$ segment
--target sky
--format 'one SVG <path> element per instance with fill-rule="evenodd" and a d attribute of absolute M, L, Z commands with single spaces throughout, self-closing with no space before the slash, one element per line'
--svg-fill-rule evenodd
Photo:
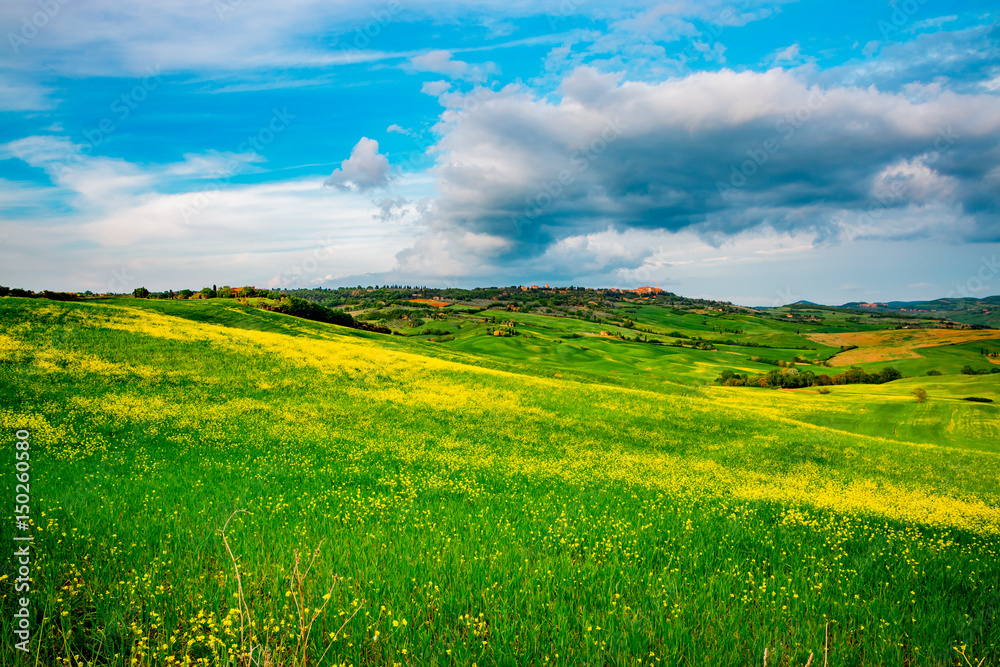
<path fill-rule="evenodd" d="M 668 2 L 581 0 L 431 1 L 245 0 L 4 0 L 0 10 L 0 284 L 39 290 L 121 292 L 245 285 L 286 288 L 397 284 L 460 287 L 542 284 L 629 288 L 652 284 L 682 295 L 757 305 L 929 299 L 1000 294 L 1000 19 L 994 1 L 679 0 Z"/>

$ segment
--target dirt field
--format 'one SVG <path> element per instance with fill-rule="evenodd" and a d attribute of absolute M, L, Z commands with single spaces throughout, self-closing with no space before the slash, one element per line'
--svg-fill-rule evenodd
<path fill-rule="evenodd" d="M 430 300 L 431 299 L 411 299 L 407 301 L 410 303 L 415 303 L 424 305 L 428 305 L 434 307 L 442 308 L 446 306 L 451 305 L 449 302 Z"/>
<path fill-rule="evenodd" d="M 838 354 L 831 359 L 833 366 L 849 366 L 856 363 L 887 361 L 909 358 L 917 358 L 921 356 L 915 350 L 925 348 L 979 341 L 1000 339 L 1000 332 L 993 330 L 912 329 L 834 334 L 811 334 L 806 337 L 815 342 L 831 346 L 854 345 L 858 348 Z"/>

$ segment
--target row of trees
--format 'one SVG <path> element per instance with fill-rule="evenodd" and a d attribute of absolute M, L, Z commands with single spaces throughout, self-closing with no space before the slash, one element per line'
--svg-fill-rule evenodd
<path fill-rule="evenodd" d="M 284 295 L 278 290 L 261 289 L 250 286 L 235 288 L 228 286 L 218 287 L 214 285 L 210 287 L 205 287 L 197 292 L 187 289 L 183 289 L 178 291 L 168 290 L 161 292 L 151 292 L 143 286 L 133 290 L 132 296 L 136 298 L 163 299 L 201 299 L 224 298 L 243 298 L 258 297 L 279 299 Z"/>
<path fill-rule="evenodd" d="M 37 293 L 31 290 L 27 290 L 19 288 L 11 288 L 0 285 L 0 297 L 10 296 L 14 297 L 31 298 L 42 298 L 60 301 L 74 301 L 79 299 L 79 295 L 75 293 L 55 292 L 45 290 Z"/>
<path fill-rule="evenodd" d="M 983 375 L 1000 373 L 1000 366 L 994 366 L 989 369 L 973 369 L 971 366 L 967 365 L 961 369 L 960 373 L 966 375 Z"/>
<path fill-rule="evenodd" d="M 262 303 L 260 307 L 265 310 L 289 315 L 300 318 L 354 328 L 359 328 L 359 323 L 349 314 L 337 309 L 332 309 L 301 299 L 293 297 L 286 297 L 273 304 Z"/>
<path fill-rule="evenodd" d="M 714 383 L 725 386 L 749 386 L 775 388 L 797 388 L 851 384 L 880 384 L 903 378 L 902 374 L 895 368 L 887 367 L 876 373 L 871 374 L 858 367 L 852 367 L 843 373 L 831 376 L 826 374 L 816 374 L 810 370 L 800 372 L 796 367 L 773 371 L 753 375 L 737 373 L 731 370 L 723 370 Z"/>
<path fill-rule="evenodd" d="M 265 310 L 289 315 L 300 318 L 386 334 L 392 334 L 391 330 L 385 325 L 358 321 L 349 314 L 341 310 L 329 308 L 297 297 L 281 296 L 277 303 L 262 303 L 258 306 Z"/>

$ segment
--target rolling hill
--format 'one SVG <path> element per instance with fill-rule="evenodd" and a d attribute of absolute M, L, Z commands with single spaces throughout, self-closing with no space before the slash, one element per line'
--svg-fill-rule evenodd
<path fill-rule="evenodd" d="M 987 332 L 920 329 L 924 338 L 899 339 L 894 319 L 852 321 L 851 313 L 821 312 L 822 317 L 623 302 L 567 311 L 417 304 L 346 309 L 392 326 L 393 335 L 296 318 L 232 299 L 174 300 L 115 298 L 70 302 L 8 297 L 0 299 L 0 420 L 10 443 L 22 429 L 30 442 L 33 648 L 42 664 L 243 664 L 252 656 L 290 665 L 301 655 L 338 664 L 753 664 L 768 650 L 771 665 L 798 665 L 825 655 L 831 664 L 955 664 L 959 650 L 974 661 L 1000 658 L 1000 629 L 994 621 L 1000 598 L 1000 374 L 963 375 L 963 366 L 992 367 L 979 348 L 1000 346 Z M 722 370 L 837 372 L 841 360 L 874 370 L 892 363 L 904 377 L 890 382 L 789 390 L 718 386 Z M 3 653 L 13 655 L 13 591 L 3 591 Z M 16 530 L 11 514 L 1 530 L 9 545 Z M 18 572 L 8 559 L 0 579 L 13 582 Z M 6 497 L 15 497 L 15 478 L 5 475 Z"/>

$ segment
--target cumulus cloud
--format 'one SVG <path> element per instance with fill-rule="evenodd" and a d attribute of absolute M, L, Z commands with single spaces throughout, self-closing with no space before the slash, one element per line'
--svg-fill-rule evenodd
<path fill-rule="evenodd" d="M 421 88 L 421 93 L 437 97 L 448 91 L 452 87 L 449 82 L 442 80 L 438 80 L 438 81 L 424 82 Z"/>
<path fill-rule="evenodd" d="M 788 67 L 801 65 L 808 62 L 815 62 L 814 58 L 802 54 L 799 43 L 795 43 L 777 50 L 764 60 L 770 67 Z"/>
<path fill-rule="evenodd" d="M 395 253 L 411 245 L 412 231 L 403 219 L 411 205 L 400 196 L 394 203 L 394 225 L 366 225 L 379 210 L 364 193 L 337 193 L 336 206 L 331 206 L 329 194 L 317 190 L 314 177 L 251 185 L 213 181 L 207 190 L 203 182 L 178 181 L 178 172 L 188 175 L 190 165 L 203 162 L 194 156 L 176 164 L 152 166 L 84 155 L 67 138 L 31 137 L 0 146 L 0 158 L 16 157 L 49 173 L 54 185 L 29 186 L 0 179 L 0 208 L 7 251 L 4 268 L 18 276 L 18 284 L 73 290 L 128 291 L 143 284 L 152 289 L 177 288 L 178 266 L 183 267 L 188 286 L 210 284 L 226 274 L 233 283 L 296 287 L 371 271 L 391 270 Z M 275 236 L 275 220 L 295 220 Z M 75 210 L 76 216 L 66 219 L 65 210 Z M 186 184 L 196 189 L 175 191 Z"/>
<path fill-rule="evenodd" d="M 400 219 L 406 214 L 410 202 L 404 197 L 400 195 L 395 198 L 388 197 L 372 202 L 378 207 L 374 217 L 383 222 L 388 222 Z"/>
<path fill-rule="evenodd" d="M 495 235 L 465 231 L 458 233 L 432 233 L 421 236 L 413 246 L 397 254 L 395 271 L 403 274 L 442 277 L 461 275 L 468 275 L 473 267 L 480 271 L 484 270 L 483 259 L 487 257 L 497 258 L 512 245 L 509 240 Z"/>
<path fill-rule="evenodd" d="M 495 63 L 489 62 L 481 64 L 472 64 L 459 60 L 455 60 L 451 52 L 446 50 L 434 50 L 411 58 L 407 64 L 407 68 L 416 72 L 428 72 L 445 75 L 453 79 L 464 79 L 477 82 L 481 82 L 498 69 Z"/>
<path fill-rule="evenodd" d="M 388 184 L 390 169 L 388 158 L 378 152 L 379 147 L 377 141 L 363 136 L 352 150 L 350 157 L 342 162 L 340 169 L 335 169 L 331 175 L 323 182 L 325 186 L 335 187 L 341 190 L 364 191 Z"/>
<path fill-rule="evenodd" d="M 934 235 L 979 240 L 1000 239 L 1000 98 L 990 94 L 962 95 L 939 91 L 920 101 L 870 88 L 811 86 L 781 68 L 763 72 L 705 72 L 653 83 L 631 81 L 582 67 L 563 82 L 557 102 L 518 86 L 442 97 L 447 107 L 437 128 L 437 204 L 426 217 L 437 253 L 450 237 L 457 243 L 469 233 L 505 240 L 489 246 L 488 252 L 537 257 L 566 239 L 609 229 L 693 230 L 717 242 L 748 229 L 766 227 L 781 231 L 808 231 L 821 240 L 841 237 L 892 238 Z M 450 259 L 475 251 L 467 245 Z"/>
<path fill-rule="evenodd" d="M 785 62 L 792 62 L 799 58 L 800 54 L 800 48 L 798 43 L 794 43 L 794 44 L 779 50 L 772 56 L 772 61 L 776 63 Z"/>

